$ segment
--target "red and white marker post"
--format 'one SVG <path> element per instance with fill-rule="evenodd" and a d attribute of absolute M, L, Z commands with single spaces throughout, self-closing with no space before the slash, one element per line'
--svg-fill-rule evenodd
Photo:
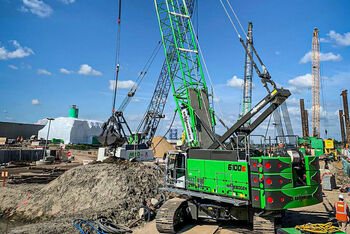
<path fill-rule="evenodd" d="M 2 173 L 3 181 L 3 187 L 5 187 L 5 181 L 7 176 L 8 178 L 8 172 L 3 171 Z"/>

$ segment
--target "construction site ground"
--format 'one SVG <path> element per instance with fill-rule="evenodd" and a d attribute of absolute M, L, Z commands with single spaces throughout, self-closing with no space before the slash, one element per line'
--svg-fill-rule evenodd
<path fill-rule="evenodd" d="M 327 223 L 330 217 L 329 212 L 332 208 L 331 204 L 338 200 L 339 192 L 335 190 L 333 191 L 324 191 L 325 195 L 323 203 L 312 206 L 301 208 L 288 210 L 285 216 L 282 221 L 282 227 L 294 227 L 298 225 L 309 223 Z M 179 233 L 194 234 L 198 233 L 205 234 L 215 234 L 242 233 L 255 233 L 257 234 L 262 232 L 255 232 L 245 223 L 240 222 L 236 223 L 217 223 L 209 220 L 207 221 L 203 221 L 198 223 L 185 226 Z M 147 234 L 158 233 L 156 229 L 155 220 L 149 223 L 145 223 L 141 226 L 136 228 L 133 233 L 138 234 Z M 350 196 L 345 196 L 345 199 L 349 205 L 350 200 Z"/>
<path fill-rule="evenodd" d="M 145 201 L 152 198 L 161 198 L 157 188 L 163 184 L 163 167 L 153 163 L 134 163 L 118 160 L 111 160 L 106 163 L 95 163 L 83 166 L 79 163 L 63 163 L 44 167 L 67 169 L 64 174 L 47 184 L 8 184 L 0 189 L 0 214 L 6 214 L 9 219 L 0 218 L 0 233 L 26 233 L 79 233 L 72 223 L 75 218 L 96 219 L 100 216 L 109 217 L 113 222 L 123 225 L 128 226 L 138 220 L 138 211 Z M 332 191 L 324 191 L 324 202 L 313 206 L 296 209 L 288 210 L 282 221 L 282 227 L 293 227 L 300 224 L 311 223 L 326 223 L 330 217 L 329 212 L 332 208 L 332 204 L 338 200 L 339 190 Z M 179 233 L 256 233 L 245 223 L 220 223 L 207 220 L 185 226 Z M 334 173 L 339 187 L 350 182 L 341 169 L 341 162 L 330 163 L 330 171 Z M 157 233 L 154 221 L 147 223 L 139 220 L 133 229 L 133 233 Z M 11 173 L 19 173 L 34 170 L 27 167 L 5 169 Z M 350 196 L 344 194 L 346 202 L 350 204 Z M 323 162 L 320 167 L 323 168 Z"/>

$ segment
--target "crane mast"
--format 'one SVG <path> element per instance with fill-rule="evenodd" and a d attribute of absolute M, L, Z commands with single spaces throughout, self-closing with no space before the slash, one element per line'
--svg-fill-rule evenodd
<path fill-rule="evenodd" d="M 244 78 L 243 93 L 243 95 L 242 116 L 246 114 L 251 108 L 252 102 L 252 84 L 253 68 L 252 63 L 250 57 L 254 56 L 253 55 L 252 46 L 253 42 L 252 33 L 252 22 L 249 22 L 248 26 L 247 39 L 246 44 L 247 50 L 245 54 Z M 250 54 L 250 56 L 247 55 Z"/>
<path fill-rule="evenodd" d="M 171 85 L 168 69 L 168 65 L 167 60 L 164 60 L 161 71 L 150 102 L 148 107 L 140 123 L 137 128 L 136 132 L 141 132 L 140 141 L 142 143 L 144 142 L 148 145 L 150 145 L 158 126 L 161 119 L 164 118 L 163 112 L 166 104 L 169 92 Z M 169 54 L 170 64 L 170 68 L 173 72 L 178 69 L 177 61 L 176 50 L 174 46 L 170 46 L 172 47 L 167 48 L 167 54 Z M 185 2 L 188 9 L 189 16 L 192 16 L 196 0 L 186 0 Z M 183 33 L 186 33 L 188 29 L 184 30 Z"/>
<path fill-rule="evenodd" d="M 316 27 L 314 30 L 312 42 L 312 49 L 311 53 L 312 63 L 312 135 L 315 137 L 320 137 L 320 83 L 320 51 L 318 33 L 319 30 Z"/>
<path fill-rule="evenodd" d="M 213 143 L 213 127 L 214 123 L 213 118 L 213 112 L 209 106 L 208 91 L 200 61 L 196 38 L 192 29 L 192 23 L 190 17 L 189 12 L 184 0 L 179 2 L 174 0 L 154 0 L 163 43 L 168 70 L 171 81 L 171 85 L 178 112 L 186 135 L 187 141 L 189 147 L 207 147 Z M 169 53 L 166 48 L 175 48 L 176 54 Z M 171 69 L 175 64 L 178 69 Z M 178 59 L 172 59 L 172 56 L 176 56 Z"/>

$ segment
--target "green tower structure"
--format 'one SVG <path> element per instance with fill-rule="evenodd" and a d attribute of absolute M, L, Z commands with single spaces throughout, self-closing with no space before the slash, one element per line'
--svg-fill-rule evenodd
<path fill-rule="evenodd" d="M 78 118 L 78 114 L 79 110 L 76 105 L 72 105 L 70 109 L 69 110 L 69 117 L 72 118 Z"/>

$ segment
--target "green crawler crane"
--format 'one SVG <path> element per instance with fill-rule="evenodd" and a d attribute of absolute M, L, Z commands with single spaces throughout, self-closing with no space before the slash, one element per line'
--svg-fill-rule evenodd
<path fill-rule="evenodd" d="M 217 220 L 245 220 L 253 224 L 254 229 L 270 233 L 274 232 L 277 219 L 282 217 L 286 209 L 308 206 L 322 202 L 318 157 L 304 155 L 295 148 L 281 148 L 266 150 L 256 150 L 250 149 L 249 136 L 268 116 L 292 94 L 287 90 L 277 88 L 252 45 L 252 49 L 264 72 L 260 72 L 250 53 L 248 54 L 256 71 L 268 93 L 261 101 L 245 114 L 230 128 L 221 136 L 214 134 L 215 119 L 213 111 L 210 107 L 208 91 L 200 61 L 200 50 L 193 27 L 185 2 L 181 0 L 154 0 L 166 58 L 173 94 L 186 136 L 188 148 L 182 152 L 169 152 L 165 177 L 166 185 L 163 190 L 176 193 L 186 198 L 177 198 L 168 200 L 158 211 L 156 219 L 156 225 L 159 232 L 175 232 L 187 220 L 196 220 L 202 218 L 209 218 Z M 176 55 L 167 53 L 167 47 L 175 47 Z M 247 50 L 244 41 L 240 38 L 243 47 Z M 170 69 L 176 61 L 176 70 Z M 171 56 L 178 56 L 175 60 Z"/>

